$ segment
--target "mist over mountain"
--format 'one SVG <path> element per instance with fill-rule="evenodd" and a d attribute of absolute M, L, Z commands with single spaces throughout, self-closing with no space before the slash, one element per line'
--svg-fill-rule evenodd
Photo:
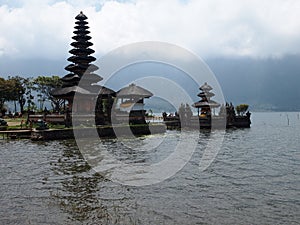
<path fill-rule="evenodd" d="M 266 59 L 236 58 L 218 58 L 205 60 L 206 62 L 217 77 L 222 89 L 226 100 L 231 101 L 235 104 L 246 103 L 250 104 L 252 110 L 257 110 L 296 111 L 300 110 L 300 55 L 291 55 L 280 58 Z"/>
<path fill-rule="evenodd" d="M 222 89 L 226 101 L 231 102 L 236 105 L 243 103 L 249 104 L 251 110 L 300 111 L 300 55 L 289 55 L 281 58 L 275 58 L 257 59 L 244 57 L 234 58 L 214 58 L 204 59 L 215 75 Z M 5 78 L 17 75 L 27 77 L 35 77 L 41 75 L 49 76 L 54 75 L 63 76 L 68 72 L 63 69 L 69 63 L 64 59 L 53 60 L 41 59 L 14 60 L 8 58 L 0 61 L 0 76 Z M 153 74 L 158 75 L 163 75 L 168 78 L 172 76 L 179 83 L 189 91 L 191 96 L 195 96 L 195 100 L 200 99 L 196 96 L 199 91 L 197 86 L 189 81 L 185 81 L 178 71 L 168 69 L 169 74 L 166 73 L 166 69 L 162 67 L 158 68 L 156 64 L 152 71 L 147 68 L 139 67 L 134 70 L 130 69 L 122 75 L 111 80 L 110 84 L 115 90 L 125 85 L 129 77 L 134 80 L 139 78 L 136 74 L 149 75 Z M 100 68 L 98 72 L 101 76 L 101 56 L 97 61 Z M 162 109 L 161 104 L 157 102 L 160 110 Z M 151 107 L 153 107 L 155 101 L 152 101 Z"/>

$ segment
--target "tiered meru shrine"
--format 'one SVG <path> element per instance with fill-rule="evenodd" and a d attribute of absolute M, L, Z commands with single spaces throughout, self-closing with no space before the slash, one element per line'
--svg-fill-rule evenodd
<path fill-rule="evenodd" d="M 211 98 L 216 95 L 212 92 L 213 88 L 205 82 L 200 88 L 200 92 L 198 95 L 201 99 L 193 104 L 192 106 L 197 109 L 197 116 L 193 116 L 192 111 L 187 103 L 184 107 L 183 103 L 175 116 L 167 116 L 166 112 L 163 115 L 164 120 L 168 128 L 186 127 L 190 127 L 199 128 L 199 124 L 201 128 L 229 128 L 233 127 L 238 128 L 249 128 L 251 123 L 250 116 L 251 115 L 249 111 L 244 115 L 239 114 L 239 115 L 236 114 L 234 106 L 230 103 L 231 104 L 222 105 L 211 99 Z M 218 115 L 214 112 L 220 107 Z"/>
<path fill-rule="evenodd" d="M 132 84 L 116 92 L 106 87 L 96 84 L 100 82 L 103 78 L 95 73 L 99 68 L 95 65 L 91 63 L 97 59 L 91 55 L 96 51 L 90 48 L 93 44 L 89 35 L 87 17 L 81 12 L 76 17 L 74 36 L 71 38 L 75 41 L 70 44 L 73 48 L 68 52 L 73 55 L 66 60 L 72 63 L 65 67 L 65 68 L 69 73 L 62 78 L 63 84 L 61 88 L 58 88 L 52 91 L 52 95 L 57 98 L 66 100 L 68 103 L 68 113 L 87 114 L 95 111 L 96 124 L 98 125 L 111 124 L 113 117 L 113 122 L 116 123 L 128 122 L 128 112 L 129 114 L 129 123 L 133 124 L 146 124 L 143 98 L 150 98 L 154 94 L 134 84 Z M 112 113 L 112 109 L 114 101 L 119 102 L 119 103 Z M 77 98 L 74 100 L 74 95 Z"/>
<path fill-rule="evenodd" d="M 95 65 L 91 63 L 97 59 L 91 55 L 95 52 L 91 47 L 92 45 L 90 33 L 86 16 L 81 12 L 76 17 L 74 36 L 71 38 L 75 41 L 70 44 L 73 48 L 68 52 L 72 54 L 67 60 L 71 63 L 65 68 L 69 73 L 62 78 L 63 83 L 62 87 L 53 90 L 51 94 L 57 98 L 66 100 L 68 103 L 68 109 L 66 113 L 66 125 L 71 125 L 71 115 L 75 113 L 88 116 L 88 114 L 95 113 L 95 120 L 97 125 L 109 125 L 113 123 L 146 124 L 144 105 L 144 99 L 153 96 L 151 92 L 134 84 L 129 85 L 116 92 L 108 88 L 98 84 L 103 78 L 95 73 L 99 68 Z M 212 91 L 212 87 L 206 83 L 199 88 L 201 92 L 197 95 L 202 99 L 192 105 L 198 110 L 198 115 L 194 116 L 189 106 L 182 105 L 175 116 L 167 116 L 166 112 L 163 115 L 164 121 L 167 127 L 180 127 L 184 126 L 193 127 L 198 126 L 209 129 L 214 121 L 219 121 L 219 123 L 225 123 L 227 127 L 250 127 L 250 112 L 242 116 L 236 114 L 232 104 L 221 105 L 211 99 L 215 95 Z M 218 116 L 214 116 L 214 110 L 221 106 L 220 111 Z"/>

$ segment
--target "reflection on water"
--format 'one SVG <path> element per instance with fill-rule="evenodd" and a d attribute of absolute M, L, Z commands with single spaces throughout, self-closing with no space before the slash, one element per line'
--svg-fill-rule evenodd
<path fill-rule="evenodd" d="M 60 205 L 62 210 L 71 215 L 73 220 L 83 221 L 89 218 L 94 211 L 99 207 L 99 201 L 96 193 L 100 190 L 98 186 L 99 182 L 104 180 L 103 177 L 98 174 L 94 174 L 89 172 L 91 170 L 90 166 L 86 163 L 78 150 L 75 146 L 70 145 L 70 143 L 63 143 L 67 144 L 67 148 L 64 149 L 61 156 L 56 163 L 50 163 L 53 165 L 52 170 L 57 176 L 63 176 L 63 179 L 61 181 L 61 188 L 56 191 L 51 193 L 51 197 Z"/>
<path fill-rule="evenodd" d="M 198 133 L 197 146 L 190 160 L 183 169 L 173 176 L 163 182 L 153 185 L 138 187 L 121 185 L 105 179 L 104 174 L 96 173 L 87 163 L 80 152 L 74 141 L 31 142 L 26 140 L 16 141 L 0 141 L 0 176 L 1 180 L 0 191 L 0 224 L 298 224 L 300 220 L 300 201 L 299 197 L 300 189 L 299 154 L 300 122 L 296 114 L 289 114 L 289 126 L 285 114 L 274 113 L 270 114 L 258 113 L 253 115 L 252 129 L 227 130 L 224 136 L 224 140 L 221 148 L 212 164 L 204 171 L 199 170 L 199 164 L 209 144 L 207 140 L 213 137 L 214 133 L 206 132 Z M 176 145 L 179 135 L 178 131 L 171 131 L 166 134 L 168 138 L 163 141 L 158 136 L 140 137 L 140 141 L 105 139 L 101 143 L 109 152 L 120 160 L 129 161 L 135 163 L 151 163 L 158 162 L 170 154 L 174 150 L 167 147 Z M 90 142 L 90 155 L 97 153 Z"/>
<path fill-rule="evenodd" d="M 52 167 L 51 169 L 60 182 L 61 187 L 55 191 L 51 191 L 50 194 L 51 200 L 54 205 L 58 205 L 61 210 L 69 215 L 68 217 L 72 222 L 72 224 L 76 222 L 84 223 L 111 224 L 118 224 L 120 223 L 133 224 L 133 218 L 130 213 L 126 212 L 127 208 L 122 205 L 125 200 L 127 205 L 130 199 L 128 196 L 124 196 L 123 192 L 128 192 L 128 188 L 120 186 L 117 186 L 106 179 L 98 173 L 94 172 L 84 159 L 73 141 L 60 143 L 66 146 L 61 155 L 56 162 L 51 162 Z M 114 193 L 117 187 L 119 189 L 118 193 Z M 113 139 L 112 142 L 116 142 Z"/>

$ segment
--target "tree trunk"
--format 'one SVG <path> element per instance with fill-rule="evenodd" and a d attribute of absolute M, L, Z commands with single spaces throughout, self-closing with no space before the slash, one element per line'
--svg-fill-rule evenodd
<path fill-rule="evenodd" d="M 24 113 L 24 109 L 25 101 L 24 103 L 23 99 L 22 99 L 18 101 L 19 103 L 21 115 L 22 114 Z"/>

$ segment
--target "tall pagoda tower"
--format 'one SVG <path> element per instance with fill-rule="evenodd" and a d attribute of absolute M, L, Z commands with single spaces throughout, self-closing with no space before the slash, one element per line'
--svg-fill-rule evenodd
<path fill-rule="evenodd" d="M 95 57 L 91 56 L 95 51 L 90 48 L 94 43 L 90 42 L 91 36 L 87 35 L 90 33 L 88 25 L 87 18 L 81 11 L 76 17 L 74 36 L 71 38 L 75 41 L 70 44 L 74 48 L 69 51 L 72 55 L 67 60 L 72 63 L 65 67 L 65 68 L 69 73 L 62 78 L 63 83 L 62 87 L 54 90 L 51 93 L 54 97 L 67 100 L 69 105 L 69 109 L 73 109 L 76 111 L 89 111 L 93 110 L 90 106 L 89 101 L 96 101 L 93 99 L 88 98 L 96 95 L 95 94 L 99 93 L 101 86 L 96 85 L 92 85 L 102 80 L 103 78 L 93 72 L 99 69 L 96 65 L 92 64 L 96 59 Z M 75 93 L 79 96 L 81 96 L 88 101 L 80 101 L 80 105 L 73 105 L 73 100 Z"/>
<path fill-rule="evenodd" d="M 211 92 L 213 88 L 205 82 L 200 88 L 199 88 L 201 92 L 197 95 L 202 99 L 199 101 L 194 103 L 193 106 L 194 107 L 198 109 L 198 116 L 211 116 L 211 110 L 212 108 L 216 108 L 220 106 L 220 104 L 210 99 L 216 95 L 212 92 Z M 200 110 L 201 108 L 201 112 Z"/>

